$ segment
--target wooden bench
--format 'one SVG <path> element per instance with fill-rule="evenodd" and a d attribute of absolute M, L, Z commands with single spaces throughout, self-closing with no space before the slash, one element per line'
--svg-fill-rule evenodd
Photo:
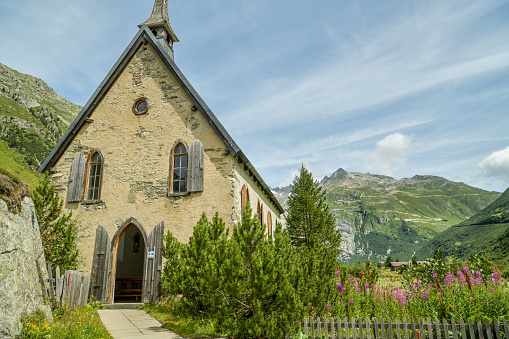
<path fill-rule="evenodd" d="M 115 298 L 130 298 L 135 297 L 136 301 L 141 301 L 142 288 L 134 288 L 138 286 L 141 286 L 142 282 L 142 278 L 117 278 L 115 286 Z"/>

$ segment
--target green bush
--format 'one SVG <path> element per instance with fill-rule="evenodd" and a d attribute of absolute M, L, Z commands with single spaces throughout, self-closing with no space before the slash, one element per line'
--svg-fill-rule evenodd
<path fill-rule="evenodd" d="M 289 236 L 278 223 L 273 238 L 267 236 L 265 227 L 261 227 L 257 218 L 252 216 L 252 209 L 248 205 L 240 222 L 233 230 L 231 238 L 223 221 L 216 215 L 210 223 L 204 214 L 195 227 L 188 244 L 182 246 L 169 232 L 165 237 L 163 252 L 166 261 L 161 282 L 164 294 L 169 295 L 181 292 L 183 305 L 197 314 L 206 314 L 213 320 L 218 331 L 237 338 L 283 337 L 286 333 L 292 333 L 296 327 L 291 325 L 299 323 L 307 307 L 312 307 L 323 313 L 336 296 L 334 282 L 337 265 L 334 253 L 323 246 L 317 246 L 312 249 L 305 247 L 297 249 L 293 248 Z"/>
<path fill-rule="evenodd" d="M 36 215 L 39 223 L 41 238 L 45 256 L 46 262 L 51 263 L 53 267 L 60 266 L 62 271 L 77 268 L 79 261 L 79 253 L 78 248 L 80 225 L 78 221 L 72 217 L 72 212 L 63 213 L 63 200 L 60 198 L 53 185 L 51 185 L 49 176 L 46 174 L 41 182 L 32 193 Z"/>

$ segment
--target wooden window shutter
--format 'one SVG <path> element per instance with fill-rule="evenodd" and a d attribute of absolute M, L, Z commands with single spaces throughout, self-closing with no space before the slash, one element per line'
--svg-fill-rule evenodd
<path fill-rule="evenodd" d="M 204 147 L 202 143 L 197 139 L 191 143 L 189 150 L 188 157 L 188 167 L 187 188 L 188 192 L 196 192 L 203 191 L 204 171 Z"/>
<path fill-rule="evenodd" d="M 83 153 L 79 152 L 74 159 L 72 164 L 70 177 L 69 182 L 68 191 L 67 202 L 77 202 L 81 201 L 85 171 L 86 161 L 85 157 Z"/>

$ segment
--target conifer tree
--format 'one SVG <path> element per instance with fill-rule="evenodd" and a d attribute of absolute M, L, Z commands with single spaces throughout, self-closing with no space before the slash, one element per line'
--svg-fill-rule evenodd
<path fill-rule="evenodd" d="M 54 186 L 50 184 L 50 177 L 46 174 L 44 178 L 32 193 L 36 215 L 39 223 L 41 239 L 45 255 L 46 262 L 51 263 L 54 267 L 58 265 L 63 270 L 76 269 L 78 265 L 78 260 L 79 252 L 77 247 L 79 239 L 79 234 L 80 226 L 77 220 L 72 218 L 72 212 L 66 213 L 63 212 L 63 201 L 55 190 Z"/>
<path fill-rule="evenodd" d="M 293 185 L 293 189 L 289 196 L 286 220 L 288 233 L 294 247 L 300 247 L 305 246 L 309 248 L 313 248 L 317 246 L 324 246 L 339 255 L 339 248 L 341 235 L 339 230 L 335 229 L 335 220 L 326 201 L 325 192 L 313 178 L 311 173 L 302 165 L 299 171 L 299 175 L 294 178 Z"/>

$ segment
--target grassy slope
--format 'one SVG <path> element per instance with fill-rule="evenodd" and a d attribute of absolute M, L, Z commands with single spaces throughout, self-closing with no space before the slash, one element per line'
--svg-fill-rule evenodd
<path fill-rule="evenodd" d="M 490 259 L 496 262 L 503 263 L 509 263 L 509 188 L 495 201 L 487 207 L 469 219 L 443 232 L 427 243 L 419 250 L 419 254 L 424 255 L 428 255 L 440 248 L 443 255 L 460 259 L 465 259 L 474 254 L 484 254 Z"/>
<path fill-rule="evenodd" d="M 408 259 L 426 242 L 437 234 L 475 214 L 495 200 L 500 194 L 496 192 L 489 192 L 460 183 L 452 182 L 440 177 L 425 176 L 397 181 L 374 175 L 361 175 L 355 182 L 345 183 L 345 175 L 334 183 L 328 183 L 327 192 L 329 202 L 337 219 L 354 226 L 356 249 L 363 248 L 361 252 L 351 257 L 352 261 L 368 259 L 366 253 L 368 249 L 372 253 L 370 259 L 375 261 L 384 260 L 388 250 L 393 258 Z"/>
<path fill-rule="evenodd" d="M 4 171 L 10 174 L 16 178 L 25 182 L 26 182 L 30 189 L 34 188 L 39 184 L 39 180 L 43 176 L 32 168 L 30 168 L 24 161 L 23 156 L 22 156 L 14 150 L 9 149 L 5 141 L 0 140 L 0 171 Z"/>

